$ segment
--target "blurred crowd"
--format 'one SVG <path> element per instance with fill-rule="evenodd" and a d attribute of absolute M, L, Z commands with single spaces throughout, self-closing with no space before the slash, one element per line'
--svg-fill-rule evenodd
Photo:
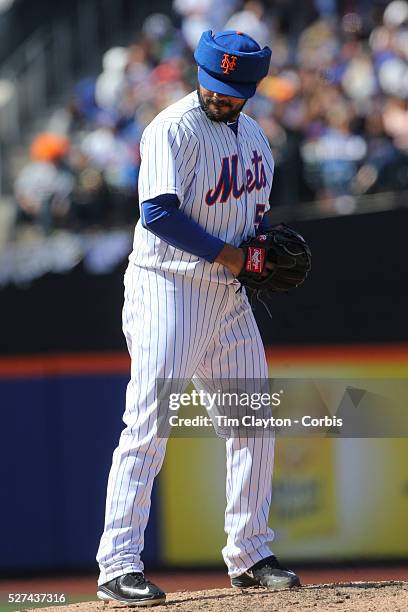
<path fill-rule="evenodd" d="M 56 227 L 82 228 L 92 226 L 109 227 L 133 223 L 138 217 L 137 183 L 140 160 L 139 145 L 144 128 L 160 110 L 196 88 L 196 68 L 193 58 L 193 51 L 203 30 L 237 29 L 249 33 L 262 45 L 268 44 L 273 50 L 270 73 L 259 86 L 257 95 L 246 104 L 245 111 L 256 118 L 267 134 L 274 154 L 276 169 L 271 199 L 274 205 L 296 206 L 299 202 L 332 199 L 340 202 L 364 194 L 408 189 L 408 2 L 404 0 L 312 0 L 249 0 L 243 3 L 237 0 L 173 0 L 172 15 L 154 14 L 147 18 L 129 46 L 112 48 L 104 54 L 101 74 L 79 81 L 67 106 L 52 115 L 46 132 L 37 135 L 32 142 L 29 161 L 22 169 L 15 182 L 15 197 L 18 207 L 17 222 L 35 221 L 47 233 Z"/>

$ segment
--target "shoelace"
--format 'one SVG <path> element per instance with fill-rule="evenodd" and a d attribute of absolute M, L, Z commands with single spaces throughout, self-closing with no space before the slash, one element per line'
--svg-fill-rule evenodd
<path fill-rule="evenodd" d="M 286 570 L 286 568 L 282 567 L 276 557 L 272 556 L 270 557 L 262 560 L 253 566 L 252 571 L 254 570 L 267 568 L 270 569 L 275 569 Z"/>
<path fill-rule="evenodd" d="M 134 577 L 136 580 L 136 584 L 141 584 L 150 582 L 144 577 L 143 573 L 139 572 L 130 572 L 129 575 L 130 576 Z"/>
<path fill-rule="evenodd" d="M 268 306 L 265 301 L 261 298 L 261 291 L 257 291 L 256 293 L 256 297 L 259 302 L 263 305 L 267 313 L 271 320 L 273 319 L 272 313 L 271 312 Z M 252 308 L 252 303 L 251 306 Z"/>
<path fill-rule="evenodd" d="M 262 295 L 262 289 L 259 290 L 246 288 L 247 294 L 248 295 L 251 308 L 254 312 L 255 308 L 255 298 L 262 304 L 271 320 L 273 319 L 273 316 L 268 305 L 265 300 L 261 297 Z M 241 293 L 243 289 L 243 285 L 241 284 L 235 292 L 236 294 Z M 284 293 L 287 295 L 287 292 Z"/>
<path fill-rule="evenodd" d="M 287 568 L 283 566 L 278 562 L 274 563 L 269 563 L 265 564 L 262 569 L 267 568 L 271 569 L 275 569 L 287 572 L 292 572 L 292 570 L 290 570 Z"/>

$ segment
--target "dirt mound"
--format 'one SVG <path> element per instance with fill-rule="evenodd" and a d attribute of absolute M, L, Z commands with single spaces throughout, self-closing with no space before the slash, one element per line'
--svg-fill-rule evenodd
<path fill-rule="evenodd" d="M 333 609 L 337 612 L 371 612 L 379 610 L 383 612 L 403 612 L 408 610 L 408 582 L 388 581 L 390 582 L 361 582 L 312 585 L 284 591 L 272 591 L 256 587 L 244 590 L 236 589 L 221 589 L 187 592 L 169 593 L 166 604 L 152 608 L 158 612 L 226 612 L 288 612 L 308 610 L 312 612 L 327 612 Z M 136 609 L 110 602 L 91 601 L 63 606 L 43 608 L 49 612 L 109 612 L 115 610 L 128 611 Z M 20 612 L 36 612 L 26 609 Z"/>

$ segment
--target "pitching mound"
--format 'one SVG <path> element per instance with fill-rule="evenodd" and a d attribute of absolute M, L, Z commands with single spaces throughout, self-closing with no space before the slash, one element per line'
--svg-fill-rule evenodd
<path fill-rule="evenodd" d="M 208 612 L 287 612 L 310 610 L 314 612 L 327 612 L 332 609 L 337 611 L 358 612 L 362 611 L 401 612 L 408 610 L 408 582 L 388 581 L 390 582 L 362 582 L 312 585 L 284 591 L 272 591 L 257 587 L 245 590 L 233 589 L 222 589 L 188 592 L 169 593 L 166 604 L 152 608 L 158 612 L 200 612 L 204 610 Z M 110 612 L 114 610 L 126 611 L 136 609 L 111 602 L 107 603 L 92 601 L 64 606 L 43 608 L 49 612 Z M 27 609 L 22 612 L 36 612 Z"/>

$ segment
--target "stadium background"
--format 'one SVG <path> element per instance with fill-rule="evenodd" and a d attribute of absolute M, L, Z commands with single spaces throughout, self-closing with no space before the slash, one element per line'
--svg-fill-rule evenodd
<path fill-rule="evenodd" d="M 0 4 L 0 174 L 0 387 L 2 435 L 0 472 L 2 485 L 0 566 L 3 578 L 96 571 L 94 557 L 103 522 L 105 486 L 113 449 L 120 431 L 129 364 L 121 331 L 122 279 L 137 217 L 138 144 L 143 127 L 162 107 L 195 87 L 191 52 L 200 31 L 226 25 L 250 32 L 274 50 L 271 73 L 249 109 L 267 131 L 276 160 L 276 180 L 271 197 L 272 219 L 289 221 L 309 239 L 314 257 L 313 271 L 306 285 L 292 296 L 275 299 L 272 319 L 259 307 L 255 311 L 267 348 L 271 377 L 408 377 L 408 340 L 405 260 L 408 178 L 408 7 L 407 2 L 311 0 L 298 5 L 290 0 L 264 2 L 228 0 L 221 9 L 211 0 L 61 2 L 57 3 L 2 0 Z M 271 524 L 276 532 L 275 552 L 296 564 L 338 563 L 355 568 L 364 563 L 406 563 L 408 556 L 408 483 L 406 438 L 376 439 L 293 439 L 278 441 Z M 224 448 L 216 438 L 171 439 L 164 467 L 156 483 L 144 559 L 149 569 L 222 568 L 224 489 Z"/>

